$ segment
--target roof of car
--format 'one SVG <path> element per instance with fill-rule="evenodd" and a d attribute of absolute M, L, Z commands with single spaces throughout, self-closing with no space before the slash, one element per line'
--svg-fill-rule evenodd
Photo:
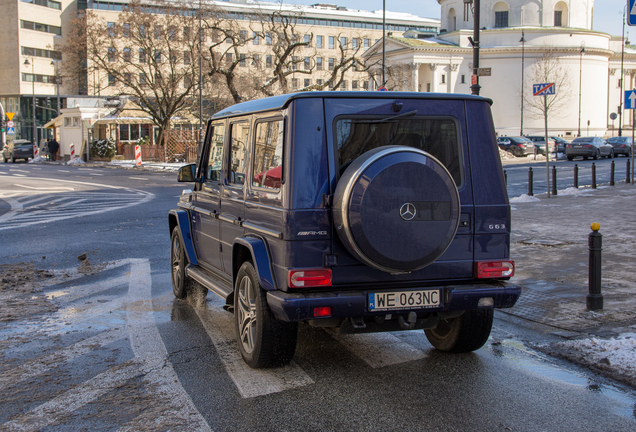
<path fill-rule="evenodd" d="M 370 91 L 309 91 L 275 96 L 243 102 L 229 107 L 220 111 L 212 116 L 213 119 L 244 114 L 285 108 L 290 102 L 296 99 L 314 98 L 367 99 L 436 99 L 459 100 L 474 100 L 485 101 L 492 105 L 492 100 L 484 97 L 462 94 L 430 93 L 408 92 Z"/>

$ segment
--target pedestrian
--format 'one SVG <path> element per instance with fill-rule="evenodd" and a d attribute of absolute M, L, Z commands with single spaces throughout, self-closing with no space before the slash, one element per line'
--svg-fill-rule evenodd
<path fill-rule="evenodd" d="M 50 158 L 51 161 L 56 161 L 56 158 L 57 152 L 59 148 L 59 143 L 55 140 L 54 136 L 48 143 L 48 151 Z"/>

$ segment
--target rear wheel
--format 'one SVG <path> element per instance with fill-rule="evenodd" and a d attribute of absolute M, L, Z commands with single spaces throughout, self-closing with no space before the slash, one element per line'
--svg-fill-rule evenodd
<path fill-rule="evenodd" d="M 572 161 L 573 160 L 573 156 L 567 156 L 567 160 L 570 161 Z"/>
<path fill-rule="evenodd" d="M 493 319 L 493 309 L 466 310 L 461 316 L 454 318 L 441 321 L 435 329 L 429 329 L 425 330 L 426 337 L 433 346 L 439 351 L 453 353 L 461 353 L 473 351 L 479 349 L 486 343 L 491 331 Z"/>
<path fill-rule="evenodd" d="M 600 155 L 600 151 L 598 151 L 594 154 L 593 158 L 594 160 L 598 160 Z"/>
<path fill-rule="evenodd" d="M 173 291 L 176 298 L 185 298 L 192 289 L 195 283 L 195 281 L 186 276 L 185 268 L 188 262 L 187 261 L 186 255 L 178 226 L 177 226 L 172 230 L 171 241 L 171 271 Z"/>
<path fill-rule="evenodd" d="M 266 301 L 266 293 L 259 284 L 257 274 L 251 262 L 247 261 L 241 267 L 237 275 L 235 287 L 234 302 L 234 309 L 235 325 L 239 350 L 246 364 L 253 368 L 262 368 L 286 365 L 292 360 L 296 349 L 298 326 L 295 322 L 290 323 L 277 320 L 272 313 Z"/>
<path fill-rule="evenodd" d="M 614 152 L 615 151 L 611 150 L 609 155 L 608 158 L 614 158 Z"/>

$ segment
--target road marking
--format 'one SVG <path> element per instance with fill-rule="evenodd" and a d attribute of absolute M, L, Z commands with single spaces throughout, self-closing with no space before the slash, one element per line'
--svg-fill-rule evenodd
<path fill-rule="evenodd" d="M 8 170 L 11 171 L 26 173 L 29 173 L 30 171 L 23 170 L 11 168 Z"/>
<path fill-rule="evenodd" d="M 63 170 L 59 169 L 58 172 L 63 172 L 68 173 L 71 171 L 65 170 Z"/>
<path fill-rule="evenodd" d="M 69 187 L 59 186 L 61 187 L 52 187 L 46 188 L 30 186 L 19 184 L 15 184 L 15 186 L 21 187 L 34 190 L 43 191 L 65 190 L 71 190 L 71 191 L 75 190 L 75 188 Z"/>
<path fill-rule="evenodd" d="M 14 177 L 26 177 L 26 175 L 22 174 L 13 174 Z"/>
<path fill-rule="evenodd" d="M 136 177 L 132 176 L 127 178 L 130 178 L 128 179 L 141 180 L 149 180 L 149 178 L 143 177 Z"/>
<path fill-rule="evenodd" d="M 427 354 L 418 349 L 411 346 L 390 333 L 373 333 L 369 334 L 347 335 L 333 335 L 333 337 L 352 353 L 364 361 L 373 368 L 377 368 L 409 362 L 427 357 Z"/>
<path fill-rule="evenodd" d="M 237 345 L 234 327 L 233 316 L 221 309 L 223 302 L 219 299 L 215 299 L 206 306 L 195 307 L 196 312 L 200 319 L 229 375 L 243 398 L 251 398 L 284 391 L 315 383 L 298 365 L 293 362 L 286 366 L 275 369 L 253 369 L 246 365 L 239 352 Z"/>

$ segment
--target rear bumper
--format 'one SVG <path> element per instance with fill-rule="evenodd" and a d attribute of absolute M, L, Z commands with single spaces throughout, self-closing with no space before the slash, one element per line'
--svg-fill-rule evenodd
<path fill-rule="evenodd" d="M 278 320 L 290 322 L 296 322 L 316 319 L 313 315 L 314 309 L 318 307 L 332 307 L 332 315 L 325 318 L 340 318 L 359 317 L 392 314 L 408 314 L 410 310 L 390 311 L 368 311 L 368 294 L 372 292 L 382 292 L 390 290 L 356 290 L 354 291 L 340 291 L 313 293 L 291 293 L 280 291 L 267 291 L 267 300 L 270 308 Z M 510 308 L 515 304 L 520 295 L 521 290 L 518 286 L 505 283 L 491 283 L 487 284 L 458 285 L 435 287 L 426 287 L 426 289 L 438 289 L 442 291 L 443 305 L 437 308 L 413 309 L 418 312 L 459 311 L 477 309 L 479 300 L 485 297 L 492 297 L 494 301 L 494 308 Z M 418 290 L 423 288 L 398 289 L 401 291 Z"/>

